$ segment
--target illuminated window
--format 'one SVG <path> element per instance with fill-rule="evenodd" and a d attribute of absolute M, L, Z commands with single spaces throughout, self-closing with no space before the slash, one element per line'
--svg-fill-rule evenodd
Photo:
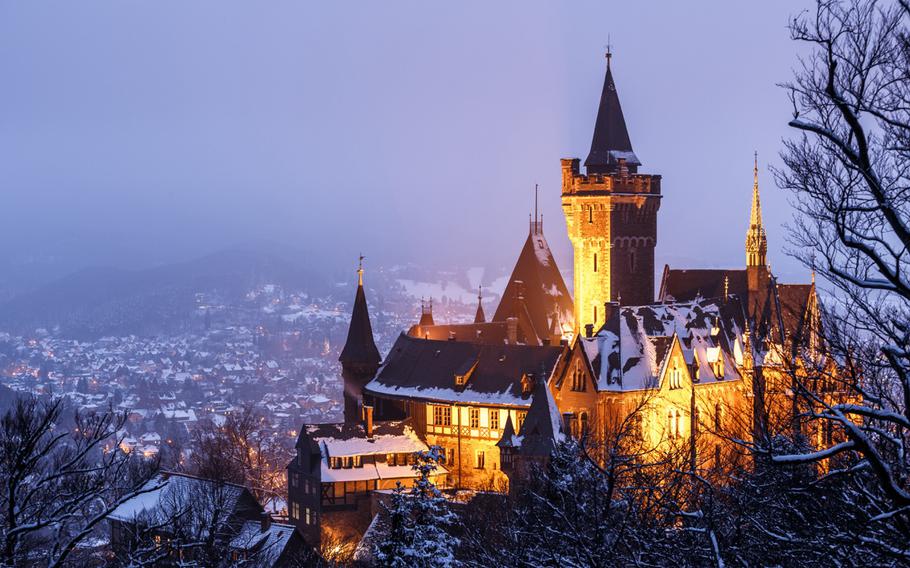
<path fill-rule="evenodd" d="M 499 410 L 495 409 L 490 409 L 489 414 L 490 428 L 496 430 L 500 428 L 499 414 Z"/>
<path fill-rule="evenodd" d="M 357 456 L 353 456 L 353 467 L 357 468 L 361 468 L 363 467 L 362 456 L 360 455 L 355 455 Z"/>
<path fill-rule="evenodd" d="M 451 426 L 451 407 L 437 405 L 433 407 L 433 412 L 434 424 L 440 426 Z"/>
<path fill-rule="evenodd" d="M 722 378 L 724 375 L 724 365 L 722 353 L 718 353 L 717 360 L 713 364 L 713 369 L 712 369 L 714 373 L 717 378 Z"/>
<path fill-rule="evenodd" d="M 396 456 L 396 454 L 392 453 L 391 454 L 387 454 L 386 458 L 386 462 L 388 466 L 393 466 L 397 465 Z"/>
<path fill-rule="evenodd" d="M 527 414 L 527 412 L 525 411 L 519 411 L 517 414 L 517 431 L 520 432 Z"/>
<path fill-rule="evenodd" d="M 479 449 L 476 453 L 476 458 L 475 467 L 478 469 L 485 469 L 485 452 Z"/>
<path fill-rule="evenodd" d="M 300 519 L 300 505 L 298 502 L 292 501 L 291 506 L 290 516 L 295 520 Z"/>
<path fill-rule="evenodd" d="M 593 258 L 593 271 L 596 272 L 597 272 L 598 266 L 597 259 L 598 261 L 597 254 L 598 253 L 594 253 Z"/>
<path fill-rule="evenodd" d="M 586 389 L 584 373 L 580 364 L 581 363 L 577 363 L 573 369 L 571 389 L 573 391 L 580 392 L 584 392 Z"/>
<path fill-rule="evenodd" d="M 475 408 L 471 408 L 469 411 L 469 424 L 471 428 L 479 428 L 480 424 L 480 413 L 479 409 Z"/>
<path fill-rule="evenodd" d="M 343 459 L 343 468 L 347 469 L 351 469 L 353 466 L 353 458 L 350 456 L 345 456 Z"/>
<path fill-rule="evenodd" d="M 670 372 L 669 377 L 669 389 L 677 389 L 681 388 L 681 384 L 682 382 L 681 378 L 682 374 L 675 362 L 674 365 Z"/>

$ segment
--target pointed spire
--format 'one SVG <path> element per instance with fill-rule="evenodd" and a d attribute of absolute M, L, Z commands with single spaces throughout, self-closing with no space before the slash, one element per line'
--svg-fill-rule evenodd
<path fill-rule="evenodd" d="M 761 208 L 759 191 L 758 176 L 757 151 L 756 151 L 754 156 L 754 166 L 753 173 L 754 177 L 753 188 L 753 194 L 750 218 L 750 226 L 762 226 Z"/>
<path fill-rule="evenodd" d="M 753 192 L 750 216 L 750 223 L 746 239 L 746 245 L 747 267 L 763 267 L 767 266 L 767 240 L 765 231 L 762 222 L 760 198 L 759 192 L 758 175 L 757 153 L 756 151 L 753 172 Z"/>
<path fill-rule="evenodd" d="M 633 173 L 640 163 L 632 148 L 612 73 L 611 64 L 612 53 L 609 47 L 606 54 L 607 62 L 607 68 L 591 146 L 590 152 L 584 164 L 588 174 L 597 173 L 612 173 L 619 170 L 618 160 L 623 159 Z"/>
<path fill-rule="evenodd" d="M 485 323 L 485 314 L 483 310 L 482 303 L 482 284 L 478 288 L 478 304 L 476 313 L 474 323 Z"/>
<path fill-rule="evenodd" d="M 358 270 L 358 284 L 346 342 L 339 357 L 339 361 L 346 365 L 362 365 L 366 366 L 377 365 L 382 361 L 374 341 L 363 284 L 363 267 L 362 262 L 364 257 L 360 255 Z"/>

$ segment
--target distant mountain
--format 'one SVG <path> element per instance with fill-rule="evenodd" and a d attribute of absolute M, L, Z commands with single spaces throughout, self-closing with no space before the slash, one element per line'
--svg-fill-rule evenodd
<path fill-rule="evenodd" d="M 301 258 L 289 258 L 289 250 L 270 251 L 251 247 L 225 250 L 190 261 L 137 270 L 98 267 L 84 269 L 15 297 L 0 306 L 0 329 L 20 331 L 43 327 L 51 328 L 57 326 L 67 335 L 87 338 L 113 334 L 150 334 L 174 331 L 186 326 L 195 307 L 195 294 L 199 292 L 214 294 L 228 301 L 237 300 L 253 287 L 263 284 L 277 284 L 289 290 L 304 290 L 313 295 L 322 295 L 332 288 L 316 267 L 304 266 Z"/>

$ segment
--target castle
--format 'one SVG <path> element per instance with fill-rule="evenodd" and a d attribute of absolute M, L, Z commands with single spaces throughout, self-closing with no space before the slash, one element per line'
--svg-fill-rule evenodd
<path fill-rule="evenodd" d="M 767 266 L 767 240 L 762 222 L 756 159 L 744 268 L 713 270 L 664 269 L 657 295 L 654 290 L 654 255 L 661 198 L 661 176 L 645 173 L 631 143 L 608 56 L 604 84 L 584 174 L 577 158 L 562 159 L 562 205 L 574 255 L 574 302 L 544 236 L 542 218 L 532 218 L 525 242 L 498 307 L 488 321 L 479 296 L 475 321 L 462 324 L 435 324 L 430 305 L 423 306 L 421 320 L 400 336 L 383 360 L 374 344 L 361 269 L 348 336 L 340 357 L 344 377 L 345 423 L 301 427 L 295 459 L 288 465 L 288 500 L 291 519 L 309 540 L 354 538 L 365 530 L 375 511 L 375 493 L 413 478 L 409 454 L 432 445 L 442 447 L 444 458 L 434 479 L 440 486 L 504 492 L 512 475 L 531 462 L 545 460 L 557 443 L 568 435 L 597 442 L 622 431 L 646 448 L 686 447 L 694 468 L 721 468 L 731 457 L 727 435 L 748 438 L 768 420 L 766 398 L 785 390 L 782 368 L 787 350 L 818 343 L 819 311 L 814 284 L 779 285 Z"/>

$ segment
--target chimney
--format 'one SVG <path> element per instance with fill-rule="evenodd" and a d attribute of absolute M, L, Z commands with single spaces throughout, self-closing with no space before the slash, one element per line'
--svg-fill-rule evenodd
<path fill-rule="evenodd" d="M 507 331 L 507 343 L 511 345 L 517 344 L 518 324 L 518 318 L 513 316 L 506 319 Z"/>
<path fill-rule="evenodd" d="M 271 525 L 271 516 L 267 511 L 263 511 L 260 516 L 260 528 L 261 532 L 265 532 L 269 530 Z"/>
<path fill-rule="evenodd" d="M 585 325 L 585 337 L 590 339 L 593 335 L 594 331 L 594 324 L 589 323 Z"/>
<path fill-rule="evenodd" d="M 364 405 L 363 408 L 364 414 L 364 418 L 366 434 L 369 439 L 373 437 L 373 405 Z"/>

